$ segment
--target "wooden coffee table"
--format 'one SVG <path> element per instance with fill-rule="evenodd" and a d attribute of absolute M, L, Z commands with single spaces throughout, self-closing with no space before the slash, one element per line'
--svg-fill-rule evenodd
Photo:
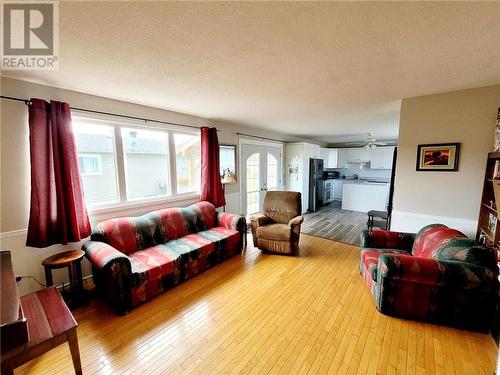
<path fill-rule="evenodd" d="M 83 250 L 72 250 L 56 254 L 47 258 L 42 261 L 45 271 L 45 275 L 47 287 L 53 286 L 52 269 L 58 269 L 67 267 L 68 269 L 71 291 L 71 299 L 70 303 L 71 307 L 76 307 L 82 302 L 83 284 L 81 266 L 81 262 L 85 253 Z"/>

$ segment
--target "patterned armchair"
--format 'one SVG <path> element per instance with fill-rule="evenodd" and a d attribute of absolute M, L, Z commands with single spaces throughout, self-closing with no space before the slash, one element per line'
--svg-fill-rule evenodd
<path fill-rule="evenodd" d="M 100 223 L 95 227 L 90 240 L 82 246 L 92 265 L 94 281 L 98 289 L 117 310 L 118 314 L 125 314 L 133 307 L 159 294 L 165 290 L 240 252 L 243 247 L 243 237 L 246 224 L 244 218 L 235 214 L 217 212 L 212 204 L 204 201 L 185 208 L 171 208 L 152 212 L 140 217 L 111 219 Z"/>
<path fill-rule="evenodd" d="M 297 254 L 300 234 L 300 227 L 303 220 L 301 205 L 301 193 L 297 192 L 275 191 L 271 191 L 266 193 L 263 206 L 264 213 L 255 214 L 251 216 L 252 233 L 254 246 L 266 251 L 285 254 Z"/>
<path fill-rule="evenodd" d="M 492 327 L 498 294 L 498 269 L 494 250 L 483 247 L 477 242 L 468 238 L 460 232 L 440 224 L 434 224 L 425 227 L 416 234 L 394 232 L 381 230 L 363 231 L 361 235 L 361 252 L 360 271 L 375 299 L 377 309 L 387 315 L 426 321 L 480 331 L 485 331 Z"/>

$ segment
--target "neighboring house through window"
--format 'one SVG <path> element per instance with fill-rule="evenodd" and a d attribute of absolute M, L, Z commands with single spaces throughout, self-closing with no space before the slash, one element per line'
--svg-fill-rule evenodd
<path fill-rule="evenodd" d="M 193 196 L 199 194 L 201 173 L 201 143 L 199 131 L 186 132 L 159 126 L 135 126 L 130 124 L 82 118 L 73 118 L 73 127 L 77 148 L 79 165 L 87 206 L 94 207 L 117 206 L 131 202 L 155 200 L 181 196 Z"/>

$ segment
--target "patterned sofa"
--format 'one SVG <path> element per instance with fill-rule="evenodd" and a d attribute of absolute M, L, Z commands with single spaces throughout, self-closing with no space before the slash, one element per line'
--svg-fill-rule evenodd
<path fill-rule="evenodd" d="M 95 227 L 90 240 L 82 247 L 92 265 L 94 281 L 98 289 L 113 305 L 120 315 L 126 314 L 131 308 L 159 294 L 167 289 L 240 252 L 243 247 L 243 235 L 245 228 L 245 219 L 239 215 L 217 212 L 212 204 L 204 201 L 185 208 L 172 208 L 155 211 L 139 217 L 111 219 L 100 223 Z"/>
<path fill-rule="evenodd" d="M 485 331 L 492 327 L 498 295 L 498 269 L 494 250 L 483 247 L 477 242 L 468 238 L 460 232 L 440 224 L 435 224 L 424 227 L 416 234 L 394 232 L 381 230 L 363 231 L 361 235 L 361 251 L 360 272 L 374 297 L 377 309 L 384 314 L 388 315 L 432 322 L 478 331 Z"/>

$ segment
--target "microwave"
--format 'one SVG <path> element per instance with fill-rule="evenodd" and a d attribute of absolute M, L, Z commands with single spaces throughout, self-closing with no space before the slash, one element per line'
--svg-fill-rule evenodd
<path fill-rule="evenodd" d="M 324 180 L 329 179 L 339 179 L 340 177 L 340 172 L 338 171 L 324 171 L 323 174 L 323 178 Z"/>

